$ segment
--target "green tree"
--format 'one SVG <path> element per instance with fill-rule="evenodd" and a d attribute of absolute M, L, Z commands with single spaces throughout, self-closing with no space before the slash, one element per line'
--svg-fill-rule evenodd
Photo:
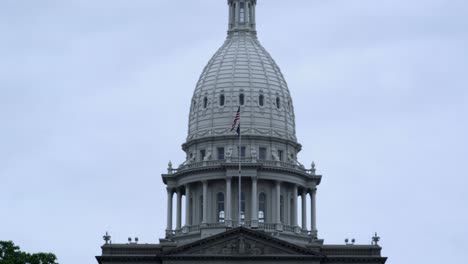
<path fill-rule="evenodd" d="M 15 245 L 12 241 L 0 241 L 0 264 L 58 264 L 57 259 L 55 255 L 51 253 L 38 253 L 32 254 L 21 251 L 19 247 Z"/>

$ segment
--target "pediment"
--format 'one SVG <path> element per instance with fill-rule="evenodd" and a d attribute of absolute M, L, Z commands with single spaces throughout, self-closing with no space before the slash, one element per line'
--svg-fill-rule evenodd
<path fill-rule="evenodd" d="M 244 228 L 238 228 L 207 238 L 199 240 L 189 244 L 178 247 L 168 253 L 168 255 L 193 256 L 263 256 L 310 255 L 315 255 L 314 253 L 307 249 L 276 238 L 261 231 L 256 231 Z"/>

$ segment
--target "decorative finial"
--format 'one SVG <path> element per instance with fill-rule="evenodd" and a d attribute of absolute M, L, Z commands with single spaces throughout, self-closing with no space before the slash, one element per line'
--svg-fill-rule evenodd
<path fill-rule="evenodd" d="M 103 237 L 103 238 L 105 242 L 105 244 L 109 244 L 111 237 L 106 230 L 106 233 Z"/>
<path fill-rule="evenodd" d="M 351 243 L 348 242 L 350 241 L 347 237 L 345 240 L 346 245 L 354 245 L 356 240 L 353 238 L 351 239 Z"/>
<path fill-rule="evenodd" d="M 131 237 L 128 237 L 128 241 L 130 244 L 132 240 Z"/>
<path fill-rule="evenodd" d="M 137 244 L 139 240 L 139 238 L 137 237 L 135 237 L 135 243 Z"/>
<path fill-rule="evenodd" d="M 380 238 L 377 234 L 377 233 L 376 231 L 375 234 L 372 238 L 372 245 L 378 245 L 379 240 L 380 242 Z"/>
<path fill-rule="evenodd" d="M 168 167 L 167 171 L 168 169 L 168 174 L 171 174 L 173 171 L 172 163 L 170 160 L 168 163 Z"/>
<path fill-rule="evenodd" d="M 312 161 L 311 168 L 311 174 L 314 175 L 315 175 L 316 171 L 316 166 L 314 161 Z"/>

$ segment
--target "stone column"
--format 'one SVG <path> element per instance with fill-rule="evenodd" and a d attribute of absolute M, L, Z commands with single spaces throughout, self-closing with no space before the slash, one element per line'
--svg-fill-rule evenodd
<path fill-rule="evenodd" d="M 293 219 L 291 219 L 292 223 L 291 224 L 292 226 L 296 226 L 298 225 L 297 216 L 297 204 L 298 190 L 298 186 L 296 185 L 294 185 L 293 190 L 293 204 L 292 213 Z"/>
<path fill-rule="evenodd" d="M 257 189 L 257 179 L 256 177 L 252 177 L 252 191 L 251 196 L 252 194 L 251 201 L 251 227 L 253 228 L 257 228 L 258 226 L 258 205 L 257 196 L 258 198 Z"/>
<path fill-rule="evenodd" d="M 232 197 L 231 182 L 232 178 L 231 177 L 227 177 L 226 180 L 226 190 L 225 209 L 225 220 L 226 226 L 231 227 L 232 227 Z"/>
<path fill-rule="evenodd" d="M 173 189 L 168 187 L 167 188 L 167 221 L 166 232 L 166 236 L 168 236 L 172 235 L 172 205 Z"/>
<path fill-rule="evenodd" d="M 314 238 L 316 238 L 317 234 L 316 219 L 316 194 L 317 188 L 313 188 L 310 193 L 311 207 L 311 233 Z"/>
<path fill-rule="evenodd" d="M 275 222 L 278 224 L 282 223 L 281 222 L 281 216 L 280 209 L 281 211 L 280 203 L 281 189 L 281 185 L 280 181 L 276 181 L 276 216 Z"/>
<path fill-rule="evenodd" d="M 307 208 L 306 204 L 307 192 L 304 188 L 302 191 L 301 198 L 302 196 L 302 230 L 306 231 L 307 229 L 307 214 L 306 210 Z"/>
<path fill-rule="evenodd" d="M 182 229 L 181 228 L 181 220 L 182 214 L 181 216 L 182 199 L 182 191 L 181 189 L 177 189 L 177 213 L 176 226 L 176 230 Z"/>
<path fill-rule="evenodd" d="M 202 224 L 207 224 L 208 219 L 207 218 L 207 209 L 208 199 L 207 195 L 208 183 L 207 181 L 203 181 L 203 202 L 202 219 Z"/>
<path fill-rule="evenodd" d="M 191 225 L 191 216 L 190 199 L 190 188 L 188 184 L 185 187 L 186 204 L 185 221 L 185 225 L 187 226 Z"/>

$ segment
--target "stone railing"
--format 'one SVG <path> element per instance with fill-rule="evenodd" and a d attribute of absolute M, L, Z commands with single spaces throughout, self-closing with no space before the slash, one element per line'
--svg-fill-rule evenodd
<path fill-rule="evenodd" d="M 207 223 L 199 225 L 195 225 L 185 226 L 181 229 L 175 230 L 169 233 L 176 236 L 183 235 L 192 233 L 200 233 L 202 229 L 230 228 L 235 228 L 241 226 L 246 228 L 250 228 L 258 230 L 262 230 L 266 232 L 281 232 L 292 233 L 303 236 L 310 236 L 311 232 L 307 230 L 303 230 L 299 227 L 274 223 L 264 223 L 260 222 L 253 226 L 251 221 L 244 221 L 239 225 L 239 221 L 233 221 L 229 223 Z"/>
<path fill-rule="evenodd" d="M 303 166 L 296 163 L 279 161 L 273 160 L 263 160 L 248 158 L 241 158 L 241 164 L 260 164 L 264 166 L 275 167 L 280 167 L 293 169 L 298 170 L 312 174 L 312 170 L 306 170 Z M 239 158 L 229 158 L 231 159 L 218 160 L 214 160 L 202 161 L 185 164 L 183 164 L 176 169 L 172 168 L 169 169 L 169 174 L 189 169 L 205 167 L 210 166 L 218 166 L 224 163 L 230 163 L 234 164 L 239 163 Z"/>

